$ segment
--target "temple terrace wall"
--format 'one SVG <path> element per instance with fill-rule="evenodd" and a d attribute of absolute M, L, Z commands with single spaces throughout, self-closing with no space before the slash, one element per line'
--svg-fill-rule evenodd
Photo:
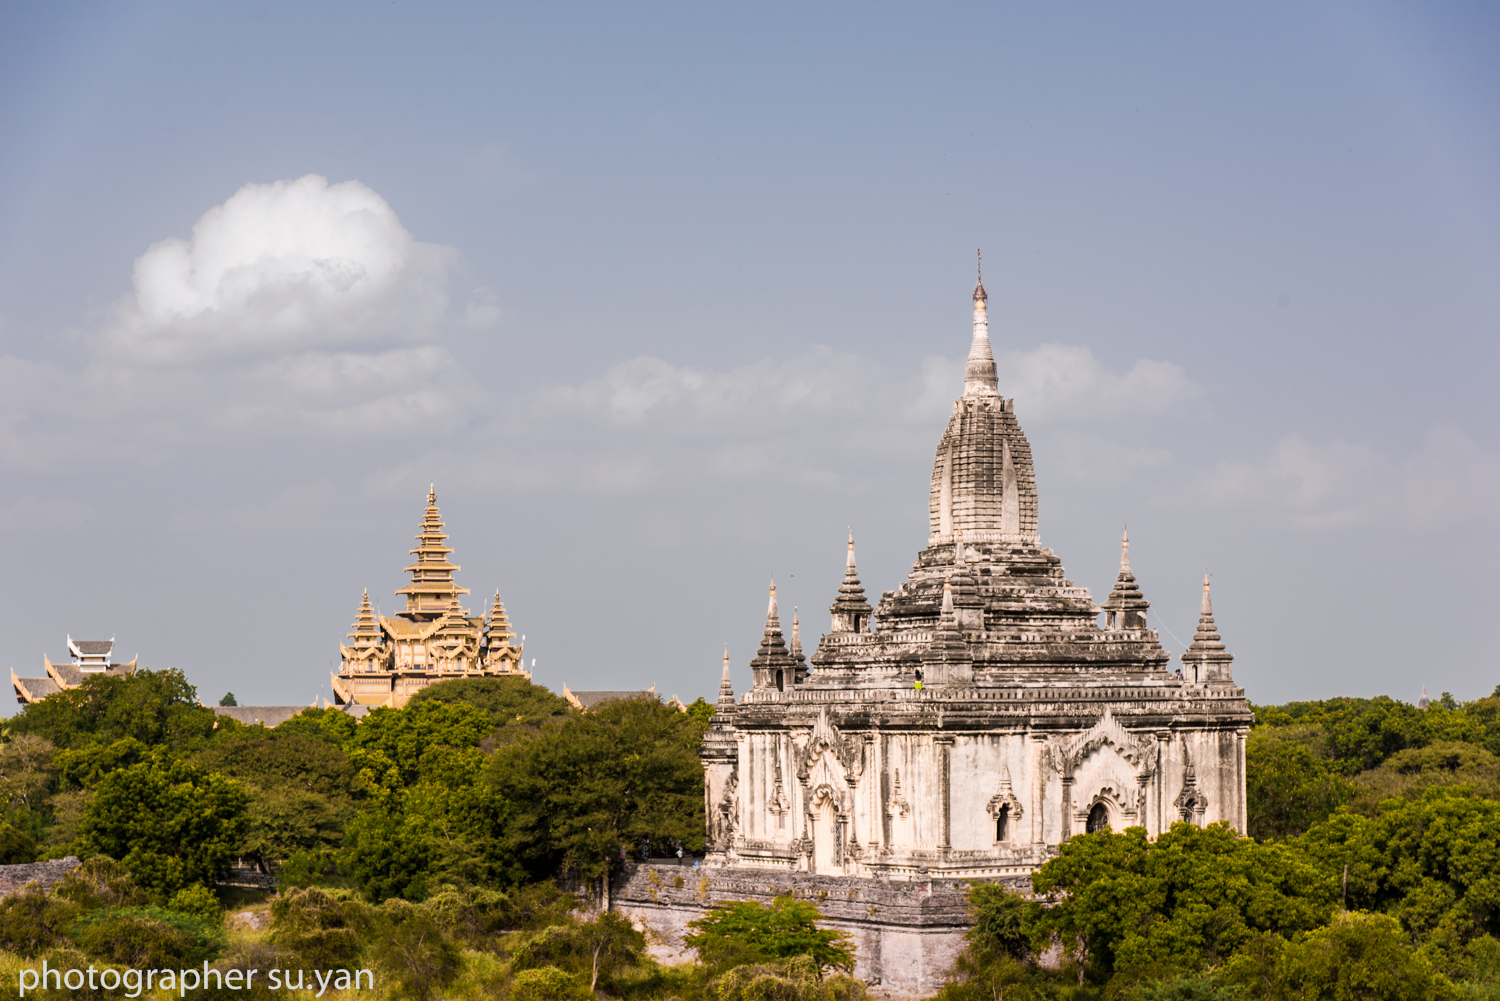
<path fill-rule="evenodd" d="M 625 874 L 612 882 L 611 907 L 647 931 L 653 958 L 666 963 L 688 962 L 694 956 L 682 939 L 689 923 L 717 904 L 746 900 L 764 903 L 788 894 L 815 902 L 823 916 L 822 925 L 849 933 L 856 947 L 855 976 L 881 995 L 918 997 L 933 994 L 948 976 L 963 945 L 963 935 L 972 924 L 965 899 L 965 880 L 900 881 L 666 864 L 627 864 Z"/>

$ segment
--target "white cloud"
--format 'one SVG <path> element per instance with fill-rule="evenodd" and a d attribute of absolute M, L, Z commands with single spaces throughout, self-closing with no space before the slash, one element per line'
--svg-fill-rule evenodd
<path fill-rule="evenodd" d="M 1111 372 L 1086 347 L 1048 343 L 1026 351 L 1003 353 L 995 358 L 1001 395 L 1015 398 L 1017 414 L 1023 427 L 1111 422 L 1126 413 L 1136 418 L 1170 414 L 1194 414 L 1205 392 L 1177 364 L 1140 358 L 1124 373 Z M 925 421 L 947 414 L 953 399 L 962 389 L 964 361 L 932 356 L 924 361 L 911 404 L 911 417 Z"/>
<path fill-rule="evenodd" d="M 1195 481 L 1198 497 L 1220 508 L 1262 511 L 1307 529 L 1342 528 L 1388 523 L 1409 530 L 1426 530 L 1493 510 L 1500 501 L 1500 454 L 1486 450 L 1456 426 L 1436 425 L 1411 447 L 1391 443 L 1386 451 L 1367 444 L 1343 441 L 1311 442 L 1296 432 L 1281 438 L 1263 457 L 1247 460 L 1225 460 Z"/>
<path fill-rule="evenodd" d="M 136 363 L 196 362 L 226 356 L 337 346 L 422 342 L 434 339 L 447 307 L 447 277 L 456 255 L 453 249 L 415 241 L 383 198 L 356 180 L 330 185 L 324 177 L 308 175 L 296 180 L 247 185 L 201 217 L 188 240 L 170 237 L 151 246 L 134 264 L 134 291 L 116 309 L 103 334 L 110 352 Z"/>

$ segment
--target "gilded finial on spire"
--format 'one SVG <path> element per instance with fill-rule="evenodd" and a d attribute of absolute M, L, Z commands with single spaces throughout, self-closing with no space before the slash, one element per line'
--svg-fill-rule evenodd
<path fill-rule="evenodd" d="M 979 248 L 976 248 L 976 284 L 973 296 L 974 301 L 987 301 L 987 294 L 982 283 L 982 256 Z"/>

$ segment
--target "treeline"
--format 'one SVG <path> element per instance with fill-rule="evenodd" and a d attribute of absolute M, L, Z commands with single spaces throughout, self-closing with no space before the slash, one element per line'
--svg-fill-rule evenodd
<path fill-rule="evenodd" d="M 637 855 L 701 849 L 704 827 L 698 745 L 712 709 L 700 699 L 686 714 L 648 698 L 614 701 L 583 715 L 546 689 L 516 678 L 455 680 L 424 689 L 404 709 L 376 708 L 359 720 L 337 709 L 308 709 L 274 729 L 242 725 L 201 705 L 181 672 L 141 670 L 128 677 L 97 677 L 26 708 L 6 724 L 0 751 L 0 791 L 7 799 L 0 827 L 0 862 L 102 854 L 119 862 L 141 892 L 163 907 L 192 887 L 212 888 L 238 858 L 254 864 L 291 887 L 325 883 L 350 886 L 376 904 L 392 896 L 419 902 L 440 885 L 511 888 L 559 874 L 595 880 L 626 850 Z"/>
<path fill-rule="evenodd" d="M 1168 999 L 1366 999 L 1382 1001 L 1469 998 L 1500 999 L 1500 693 L 1462 705 L 1446 694 L 1424 710 L 1386 698 L 1332 700 L 1260 707 L 1246 747 L 1250 837 L 1241 838 L 1225 824 L 1201 829 L 1183 823 L 1151 842 L 1140 828 L 1075 836 L 1033 876 L 1030 899 L 986 884 L 970 891 L 977 922 L 944 1001 L 1071 997 L 1156 1001 Z"/>
<path fill-rule="evenodd" d="M 700 699 L 684 714 L 650 698 L 612 703 L 586 715 L 522 679 L 479 679 L 432 686 L 402 710 L 376 709 L 359 721 L 337 710 L 307 710 L 276 729 L 242 726 L 201 706 L 180 673 L 143 671 L 131 678 L 100 678 L 27 708 L 5 726 L 0 751 L 0 857 L 11 862 L 79 854 L 86 866 L 50 894 L 18 893 L 0 903 L 0 978 L 38 957 L 144 965 L 157 959 L 326 970 L 370 966 L 389 996 L 584 1001 L 598 994 L 637 1001 L 858 1001 L 848 943 L 815 926 L 816 908 L 803 900 L 720 908 L 693 930 L 699 962 L 666 968 L 646 958 L 644 939 L 617 916 L 590 914 L 551 880 L 561 875 L 588 887 L 625 855 L 641 858 L 701 850 L 704 826 L 699 742 L 713 708 Z M 1500 999 L 1500 689 L 1493 697 L 1462 704 L 1445 695 L 1424 710 L 1388 699 L 1343 699 L 1258 707 L 1247 747 L 1250 836 L 1181 824 L 1153 842 L 1140 829 L 1075 836 L 1034 875 L 1025 897 L 985 883 L 970 890 L 976 923 L 943 1001 L 1026 999 Z M 244 896 L 217 883 L 237 858 L 264 869 L 279 885 L 266 926 L 252 934 L 224 926 L 224 908 Z"/>

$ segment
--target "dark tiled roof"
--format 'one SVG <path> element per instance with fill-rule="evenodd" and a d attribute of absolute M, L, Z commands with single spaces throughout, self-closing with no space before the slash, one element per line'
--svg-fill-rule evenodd
<path fill-rule="evenodd" d="M 41 678 L 15 678 L 18 699 L 24 700 L 29 699 L 38 700 L 61 691 L 54 680 L 49 677 Z M 24 688 L 24 692 L 20 689 Z"/>
<path fill-rule="evenodd" d="M 271 729 L 310 707 L 300 706 L 218 706 L 212 707 L 216 714 L 227 716 L 247 725 L 263 725 Z"/>
<path fill-rule="evenodd" d="M 75 664 L 53 662 L 52 667 L 65 686 L 72 687 L 81 684 L 85 676 Z"/>
<path fill-rule="evenodd" d="M 114 640 L 102 641 L 73 640 L 71 644 L 83 655 L 100 655 L 107 656 L 111 654 L 114 644 Z"/>
<path fill-rule="evenodd" d="M 607 701 L 648 698 L 654 698 L 654 693 L 648 690 L 628 690 L 624 691 L 571 691 L 571 694 L 585 710 L 590 710 Z"/>

